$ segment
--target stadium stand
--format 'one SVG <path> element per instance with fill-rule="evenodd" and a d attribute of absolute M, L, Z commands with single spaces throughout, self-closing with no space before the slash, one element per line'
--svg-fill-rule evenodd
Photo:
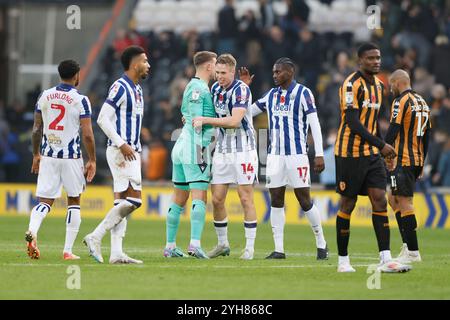
<path fill-rule="evenodd" d="M 381 46 L 383 60 L 381 77 L 386 84 L 389 72 L 400 67 L 409 71 L 413 79 L 413 87 L 431 104 L 434 127 L 425 180 L 419 187 L 442 186 L 450 187 L 450 129 L 450 65 L 445 62 L 450 56 L 450 1 L 438 0 L 429 1 L 297 0 L 274 1 L 266 0 L 214 1 L 194 0 L 139 0 L 135 7 L 126 28 L 119 29 L 102 56 L 99 71 L 88 89 L 95 117 L 112 82 L 122 71 L 117 57 L 127 44 L 138 44 L 144 46 L 150 56 L 151 76 L 143 85 L 146 103 L 144 123 L 145 129 L 145 168 L 152 168 L 148 161 L 170 162 L 171 138 L 173 131 L 181 126 L 179 107 L 184 86 L 193 75 L 191 60 L 194 52 L 203 49 L 234 53 L 240 66 L 247 66 L 256 76 L 252 86 L 253 98 L 258 98 L 272 85 L 271 72 L 272 63 L 280 56 L 291 56 L 298 66 L 298 80 L 311 88 L 315 94 L 326 144 L 325 150 L 331 149 L 338 124 L 338 89 L 345 76 L 356 68 L 355 50 L 362 41 L 374 41 Z M 25 101 L 6 106 L 0 100 L 0 181 L 22 181 L 20 175 L 12 174 L 21 164 L 22 155 L 28 152 L 29 137 L 17 133 L 30 128 L 31 119 L 24 121 L 23 117 L 40 88 L 29 91 L 25 108 Z M 367 6 L 378 4 L 382 11 L 381 29 L 371 31 L 367 27 Z M 388 115 L 392 98 L 386 95 L 380 127 L 384 135 L 388 125 Z M 149 172 L 145 175 L 151 181 L 170 180 L 170 164 L 163 173 Z M 99 158 L 104 152 L 104 135 L 95 127 Z M 263 115 L 256 119 L 256 129 L 263 128 L 267 124 Z M 326 173 L 326 185 L 333 185 L 333 171 Z M 235 23 L 234 30 L 219 28 Z M 319 177 L 312 176 L 313 182 L 320 182 Z"/>

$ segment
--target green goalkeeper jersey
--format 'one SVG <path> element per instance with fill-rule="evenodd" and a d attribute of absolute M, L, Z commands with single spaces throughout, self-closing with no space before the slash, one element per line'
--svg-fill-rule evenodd
<path fill-rule="evenodd" d="M 182 114 L 185 120 L 185 124 L 172 152 L 172 158 L 174 163 L 191 164 L 199 164 L 203 162 L 210 162 L 201 155 L 204 148 L 209 146 L 215 129 L 210 125 L 202 126 L 201 130 L 193 127 L 192 122 L 193 118 L 201 116 L 206 117 L 215 117 L 216 115 L 212 99 L 208 85 L 202 80 L 198 78 L 193 78 L 188 84 L 184 91 L 181 109 Z"/>

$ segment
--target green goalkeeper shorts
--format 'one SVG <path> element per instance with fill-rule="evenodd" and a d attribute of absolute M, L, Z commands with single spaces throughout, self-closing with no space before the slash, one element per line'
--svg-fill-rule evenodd
<path fill-rule="evenodd" d="M 194 189 L 201 190 L 207 190 L 210 182 L 211 176 L 211 165 L 205 164 L 173 164 L 172 179 L 175 187 L 184 190 L 190 190 Z"/>

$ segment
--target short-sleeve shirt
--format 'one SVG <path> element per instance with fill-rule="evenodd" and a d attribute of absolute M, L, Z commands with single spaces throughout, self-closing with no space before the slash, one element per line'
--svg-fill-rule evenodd
<path fill-rule="evenodd" d="M 43 121 L 43 134 L 40 151 L 42 156 L 65 159 L 76 159 L 81 158 L 80 135 L 80 118 L 91 117 L 91 107 L 89 99 L 85 96 L 80 94 L 75 87 L 62 83 L 57 86 L 46 90 L 42 92 L 35 106 L 35 112 L 41 113 Z"/>

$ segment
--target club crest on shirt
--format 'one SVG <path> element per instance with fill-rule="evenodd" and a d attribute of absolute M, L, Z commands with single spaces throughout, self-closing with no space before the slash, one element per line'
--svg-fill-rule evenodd
<path fill-rule="evenodd" d="M 400 105 L 399 101 L 396 101 L 394 105 L 393 110 L 392 116 L 393 118 L 397 118 L 398 115 L 400 111 L 399 106 Z"/>
<path fill-rule="evenodd" d="M 242 103 L 247 101 L 248 99 L 248 95 L 247 90 L 245 86 L 241 86 L 240 89 L 241 87 L 240 95 L 236 95 L 236 101 Z"/>
<path fill-rule="evenodd" d="M 312 106 L 314 105 L 314 101 L 313 97 L 309 96 L 308 96 L 305 98 L 307 106 Z"/>
<path fill-rule="evenodd" d="M 197 90 L 193 90 L 191 97 L 191 101 L 198 101 L 200 97 L 200 91 Z"/>
<path fill-rule="evenodd" d="M 207 165 L 204 161 L 203 163 L 199 164 L 198 165 L 202 173 L 204 173 L 207 167 Z"/>
<path fill-rule="evenodd" d="M 114 83 L 112 87 L 111 86 L 110 94 L 111 92 L 114 96 L 118 93 L 120 86 L 118 83 Z"/>

